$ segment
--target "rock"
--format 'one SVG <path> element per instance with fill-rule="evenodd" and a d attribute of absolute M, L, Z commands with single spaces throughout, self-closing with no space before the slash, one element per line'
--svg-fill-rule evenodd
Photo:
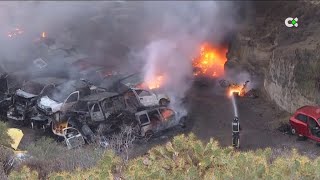
<path fill-rule="evenodd" d="M 263 77 L 263 88 L 267 95 L 282 109 L 292 113 L 298 108 L 305 105 L 315 105 L 320 103 L 320 81 L 316 81 L 320 78 L 320 53 L 318 45 L 320 41 L 318 34 L 320 30 L 320 25 L 319 21 L 311 21 L 319 18 L 318 17 L 309 15 L 317 12 L 320 4 L 311 4 L 307 1 L 300 1 L 296 3 L 285 2 L 260 2 L 254 3 L 256 8 L 255 18 L 246 24 L 246 28 L 244 28 L 237 34 L 235 39 L 231 43 L 228 55 L 228 61 L 225 66 L 227 72 L 232 70 L 239 71 L 245 70 L 249 72 L 253 72 Z M 305 23 L 300 29 L 289 29 L 284 26 L 282 21 L 275 21 L 286 14 L 295 14 L 303 19 L 304 22 L 315 22 L 313 23 Z M 266 26 L 264 25 L 272 22 L 272 26 Z"/>

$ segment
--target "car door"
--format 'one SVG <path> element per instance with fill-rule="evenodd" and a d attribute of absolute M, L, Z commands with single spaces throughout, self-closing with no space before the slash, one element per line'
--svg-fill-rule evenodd
<path fill-rule="evenodd" d="M 63 104 L 62 107 L 62 111 L 66 111 L 72 107 L 79 99 L 79 91 L 74 91 L 76 92 L 71 93 L 67 98 Z"/>
<path fill-rule="evenodd" d="M 150 120 L 151 126 L 154 133 L 166 129 L 166 125 L 162 120 L 161 116 L 158 110 L 159 109 L 155 109 L 148 111 L 148 116 Z"/>
<path fill-rule="evenodd" d="M 135 93 L 138 99 L 143 106 L 153 106 L 158 105 L 158 103 L 157 96 L 153 93 L 149 91 L 145 90 L 133 90 Z"/>
<path fill-rule="evenodd" d="M 295 115 L 292 122 L 293 124 L 293 126 L 297 132 L 297 134 L 303 135 L 304 136 L 309 137 L 310 135 L 307 125 L 308 116 L 304 114 L 300 113 L 297 113 L 296 117 Z"/>
<path fill-rule="evenodd" d="M 103 112 L 98 102 L 94 103 L 92 103 L 88 105 L 89 110 L 92 121 L 104 121 L 105 119 Z"/>
<path fill-rule="evenodd" d="M 179 123 L 177 119 L 176 120 L 176 115 L 174 111 L 168 108 L 160 108 L 159 110 L 161 115 L 163 119 L 163 124 L 165 124 L 166 128 L 170 128 L 178 124 Z"/>
<path fill-rule="evenodd" d="M 151 123 L 149 118 L 146 112 L 147 111 L 143 111 L 143 112 L 136 113 L 136 118 L 139 122 L 140 128 L 140 134 L 141 136 L 145 136 L 145 133 L 150 130 L 152 131 Z"/>
<path fill-rule="evenodd" d="M 320 127 L 315 119 L 311 117 L 308 117 L 308 123 L 307 123 L 310 136 L 309 137 L 309 138 L 314 140 L 320 142 Z"/>

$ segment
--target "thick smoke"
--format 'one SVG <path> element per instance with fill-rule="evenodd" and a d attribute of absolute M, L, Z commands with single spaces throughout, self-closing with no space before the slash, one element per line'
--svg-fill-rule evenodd
<path fill-rule="evenodd" d="M 20 68 L 22 64 L 20 63 L 27 63 L 41 56 L 50 56 L 46 51 L 42 51 L 40 47 L 35 45 L 34 41 L 41 37 L 41 33 L 45 32 L 48 37 L 55 39 L 57 48 L 69 49 L 77 44 L 84 44 L 83 42 L 79 43 L 81 39 L 78 38 L 73 35 L 82 24 L 84 29 L 88 29 L 89 18 L 93 17 L 98 11 L 98 7 L 105 6 L 106 2 L 57 2 L 53 1 L 47 2 L 39 2 L 28 1 L 26 2 L 0 2 L 0 40 L 2 45 L 3 45 L 0 51 L 0 62 L 3 67 L 8 61 L 11 66 L 18 65 L 14 67 L 11 67 L 13 71 Z M 11 38 L 7 36 L 8 32 L 12 32 L 16 28 L 22 29 L 23 33 Z M 94 37 L 89 33 L 80 35 L 84 37 Z"/>
<path fill-rule="evenodd" d="M 159 73 L 165 76 L 165 83 L 164 87 L 169 93 L 174 106 L 180 103 L 191 83 L 190 78 L 192 74 L 192 58 L 196 56 L 201 43 L 206 42 L 217 44 L 223 43 L 236 28 L 235 18 L 238 10 L 233 2 L 204 1 L 150 2 L 122 2 L 111 1 L 101 2 L 53 2 L 37 1 L 39 2 L 0 2 L 0 8 L 1 42 L 7 46 L 0 49 L 0 62 L 2 66 L 7 62 L 13 62 L 15 68 L 24 67 L 22 63 L 31 61 L 41 56 L 49 59 L 65 61 L 63 53 L 59 55 L 47 55 L 45 51 L 41 53 L 37 46 L 30 45 L 35 37 L 39 37 L 41 32 L 45 31 L 48 36 L 56 39 L 56 45 L 63 49 L 75 48 L 81 52 L 101 61 L 106 65 L 113 65 L 128 70 L 135 69 L 144 71 L 145 81 L 151 81 Z M 24 32 L 22 37 L 11 39 L 5 35 L 9 30 L 20 26 Z M 60 71 L 64 66 L 56 62 L 54 66 L 47 66 L 53 72 Z M 34 73 L 32 68 L 29 73 Z"/>
<path fill-rule="evenodd" d="M 231 2 L 219 2 L 213 1 L 193 2 L 190 1 L 186 2 L 156 2 L 144 3 L 144 16 L 146 17 L 143 21 L 146 28 L 142 31 L 148 36 L 148 42 L 143 51 L 142 57 L 145 63 L 144 70 L 146 82 L 155 80 L 158 74 L 165 76 L 165 88 L 171 98 L 173 107 L 179 111 L 184 110 L 180 108 L 181 101 L 191 84 L 190 77 L 192 77 L 192 60 L 199 52 L 200 44 L 206 42 L 220 45 L 235 29 L 235 16 L 236 12 L 235 8 Z"/>

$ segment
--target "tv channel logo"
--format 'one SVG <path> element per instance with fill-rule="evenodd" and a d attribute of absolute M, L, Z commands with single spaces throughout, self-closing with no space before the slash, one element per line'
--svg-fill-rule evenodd
<path fill-rule="evenodd" d="M 293 18 L 291 17 L 289 17 L 285 19 L 285 25 L 290 28 L 293 27 L 298 27 L 298 18 L 297 17 Z"/>

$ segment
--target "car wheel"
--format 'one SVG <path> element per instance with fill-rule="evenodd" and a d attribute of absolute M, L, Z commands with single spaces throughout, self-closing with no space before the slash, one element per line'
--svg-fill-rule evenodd
<path fill-rule="evenodd" d="M 160 99 L 159 104 L 162 106 L 166 106 L 171 102 L 166 99 Z"/>
<path fill-rule="evenodd" d="M 291 126 L 290 127 L 290 132 L 293 136 L 294 135 L 296 134 L 296 130 Z"/>

